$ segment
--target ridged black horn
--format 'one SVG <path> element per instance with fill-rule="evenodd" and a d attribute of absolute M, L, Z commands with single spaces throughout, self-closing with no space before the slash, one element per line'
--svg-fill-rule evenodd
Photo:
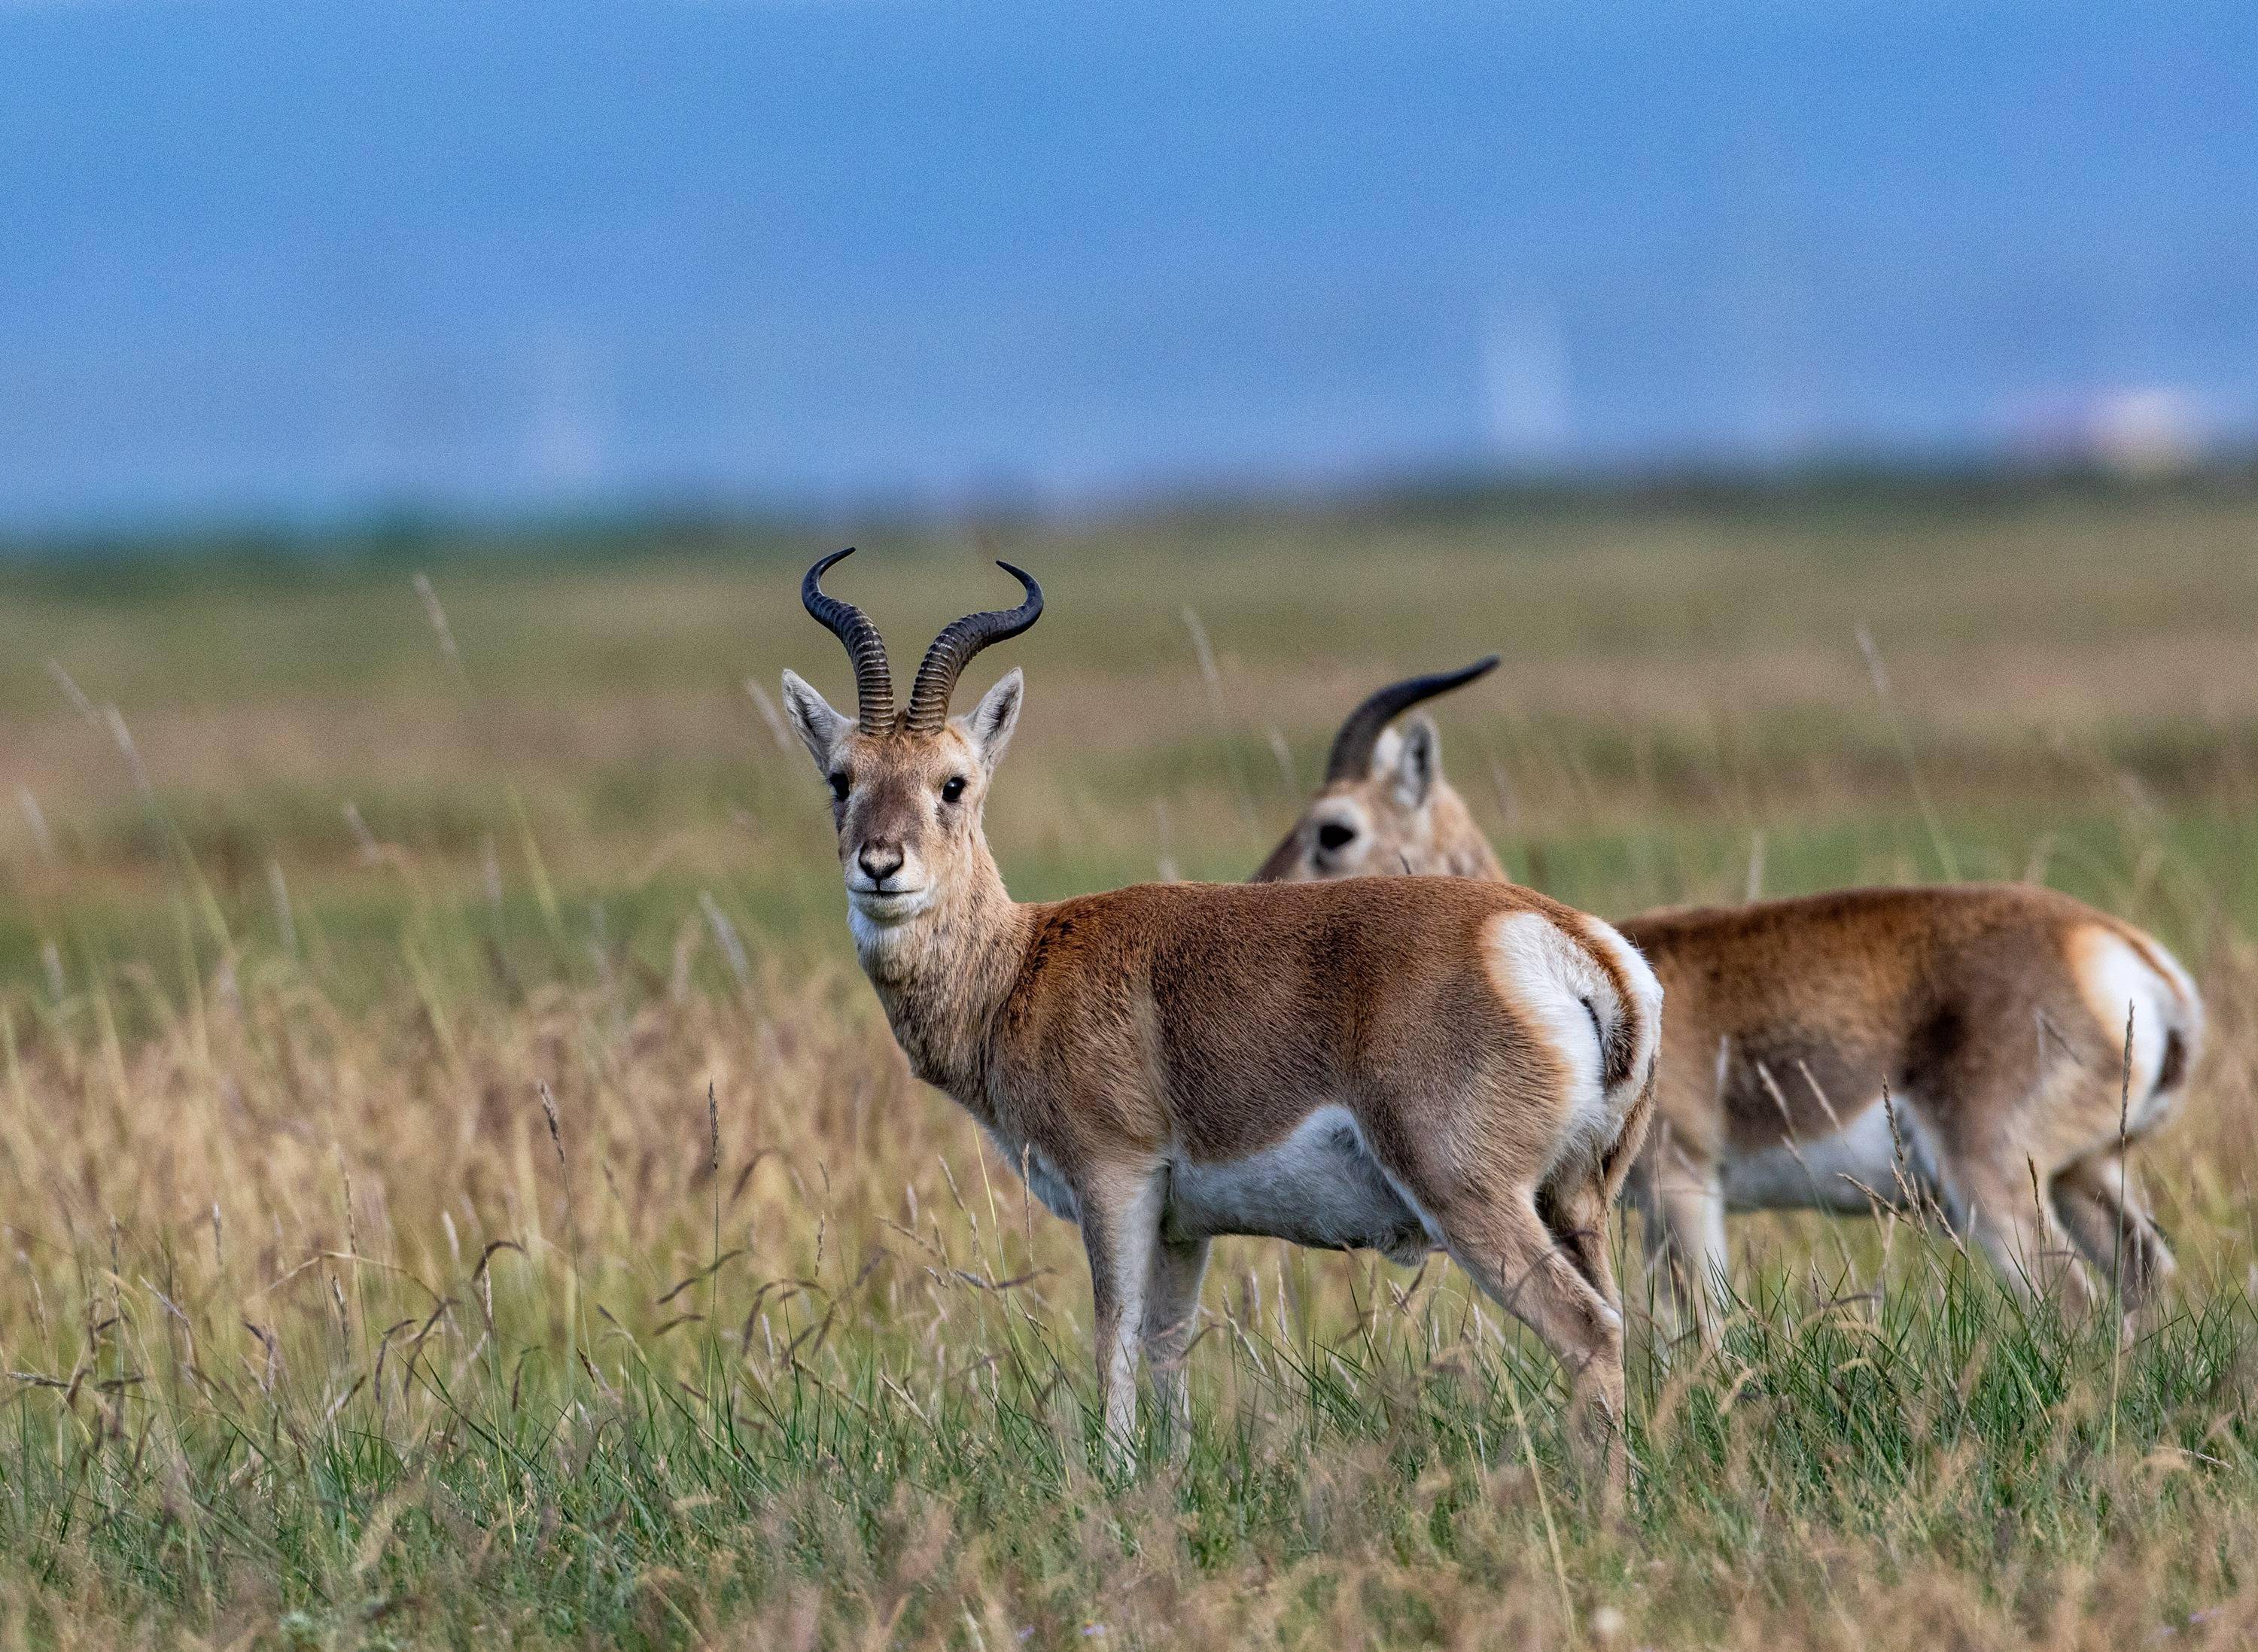
<path fill-rule="evenodd" d="M 1380 735 L 1392 720 L 1413 705 L 1448 691 L 1489 672 L 1501 663 L 1495 654 L 1458 670 L 1415 677 L 1393 684 L 1374 691 L 1352 713 L 1340 727 L 1330 752 L 1325 774 L 1327 784 L 1344 779 L 1360 779 L 1367 774 Z"/>
<path fill-rule="evenodd" d="M 858 606 L 827 595 L 820 587 L 820 576 L 833 565 L 854 552 L 852 546 L 820 559 L 805 575 L 801 595 L 807 612 L 842 640 L 853 661 L 857 691 L 859 724 L 864 734 L 883 734 L 893 728 L 895 715 L 890 663 L 877 627 Z"/>
<path fill-rule="evenodd" d="M 1040 616 L 1044 604 L 1041 588 L 1028 573 L 1001 560 L 996 564 L 1019 579 L 1026 590 L 1026 600 L 1013 610 L 976 613 L 957 620 L 941 632 L 927 651 L 915 677 L 905 724 L 909 733 L 927 734 L 938 731 L 946 720 L 950 697 L 962 668 L 983 649 L 1027 630 Z"/>

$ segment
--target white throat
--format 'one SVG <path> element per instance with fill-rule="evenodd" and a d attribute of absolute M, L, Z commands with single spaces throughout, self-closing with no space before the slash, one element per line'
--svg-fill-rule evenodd
<path fill-rule="evenodd" d="M 924 949 L 924 925 L 917 921 L 927 912 L 934 901 L 933 885 L 899 896 L 849 892 L 849 923 L 859 959 L 867 973 L 878 980 L 899 979 L 912 956 Z"/>

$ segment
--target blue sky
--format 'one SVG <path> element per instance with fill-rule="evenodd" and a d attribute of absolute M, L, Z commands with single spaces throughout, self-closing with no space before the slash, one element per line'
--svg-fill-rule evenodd
<path fill-rule="evenodd" d="M 1183 485 L 1324 483 L 1459 468 L 1785 462 L 1817 453 L 1981 455 L 2073 443 L 2115 419 L 2227 442 L 2258 434 L 2258 6 L 1559 4 L 789 4 L 0 1 L 0 528 L 600 506 L 1018 498 L 1069 503 Z"/>

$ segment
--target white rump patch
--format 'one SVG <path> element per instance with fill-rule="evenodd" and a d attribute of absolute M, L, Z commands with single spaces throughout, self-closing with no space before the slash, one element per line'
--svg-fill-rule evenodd
<path fill-rule="evenodd" d="M 1579 939 L 1540 912 L 1519 911 L 1502 915 L 1489 922 L 1487 937 L 1495 961 L 1496 980 L 1509 1005 L 1547 1039 L 1566 1075 L 1566 1113 L 1552 1160 L 1544 1174 L 1573 1159 L 1596 1160 L 1616 1138 L 1644 1082 L 1644 1063 L 1634 1064 L 1632 1080 L 1610 1095 L 1605 1088 L 1603 1041 L 1626 1011 L 1608 975 Z M 1625 947 L 1637 971 L 1630 979 L 1653 984 L 1651 972 Z M 1652 1034 L 1643 1039 L 1651 1056 Z M 1659 984 L 1651 987 L 1658 1004 Z"/>
<path fill-rule="evenodd" d="M 1636 1088 L 1643 1088 L 1648 1074 L 1658 1056 L 1665 994 L 1663 987 L 1642 954 L 1610 924 L 1590 918 L 1592 943 L 1607 951 L 1625 978 L 1637 1013 L 1630 1081 Z"/>
<path fill-rule="evenodd" d="M 2132 1013 L 2131 1110 L 2127 1126 L 2136 1131 L 2154 1124 L 2169 1103 L 2154 1093 L 2163 1066 L 2168 1033 L 2178 1030 L 2191 1060 L 2199 1035 L 2201 1010 L 2193 986 L 2175 960 L 2150 943 L 2163 968 L 2152 968 L 2138 948 L 2112 931 L 2094 924 L 2077 932 L 2071 943 L 2074 975 L 2081 994 L 2112 1047 L 2121 1051 L 2128 1008 Z"/>

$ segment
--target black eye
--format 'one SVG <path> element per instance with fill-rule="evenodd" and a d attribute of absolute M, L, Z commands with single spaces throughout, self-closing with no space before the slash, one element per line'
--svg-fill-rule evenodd
<path fill-rule="evenodd" d="M 1320 826 L 1317 835 L 1320 846 L 1328 850 L 1338 850 L 1354 840 L 1357 834 L 1354 827 L 1338 822 L 1327 822 Z"/>
<path fill-rule="evenodd" d="M 845 772 L 834 772 L 828 776 L 828 783 L 832 796 L 836 800 L 844 801 L 848 796 L 850 789 L 849 776 Z"/>
<path fill-rule="evenodd" d="M 954 804 L 961 798 L 966 785 L 966 779 L 962 776 L 951 776 L 943 785 L 941 791 L 941 799 L 946 803 Z"/>

